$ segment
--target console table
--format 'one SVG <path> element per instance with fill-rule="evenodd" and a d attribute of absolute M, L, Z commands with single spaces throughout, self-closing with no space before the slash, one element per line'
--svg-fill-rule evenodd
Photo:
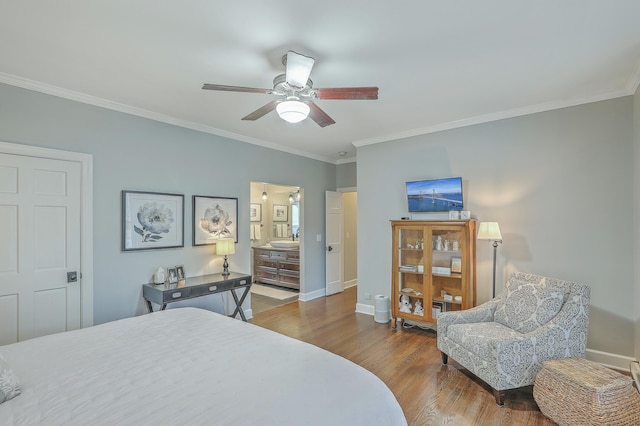
<path fill-rule="evenodd" d="M 247 321 L 241 305 L 244 301 L 250 290 L 252 279 L 251 275 L 234 272 L 232 272 L 228 275 L 212 274 L 187 278 L 178 283 L 157 285 L 152 283 L 143 284 L 143 295 L 149 312 L 153 312 L 152 302 L 161 306 L 160 310 L 164 310 L 168 303 L 229 291 L 231 294 L 236 305 L 234 312 L 229 317 L 234 317 L 239 313 L 243 321 Z M 239 299 L 235 291 L 237 289 L 244 289 Z"/>

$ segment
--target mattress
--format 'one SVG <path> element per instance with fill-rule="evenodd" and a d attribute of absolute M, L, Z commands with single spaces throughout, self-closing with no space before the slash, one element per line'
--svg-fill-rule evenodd
<path fill-rule="evenodd" d="M 234 425 L 406 425 L 405 417 L 394 395 L 377 376 L 350 361 L 317 347 L 253 325 L 202 309 L 182 308 L 167 310 L 78 330 L 38 338 L 0 347 L 0 351 L 20 380 L 22 387 L 22 394 L 0 405 L 0 424 L 17 425 Z"/>

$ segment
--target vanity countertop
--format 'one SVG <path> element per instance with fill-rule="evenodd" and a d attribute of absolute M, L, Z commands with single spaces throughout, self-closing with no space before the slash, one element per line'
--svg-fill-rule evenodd
<path fill-rule="evenodd" d="M 299 247 L 289 248 L 279 248 L 273 247 L 270 245 L 263 245 L 265 246 L 256 247 L 252 247 L 252 249 L 268 250 L 275 251 L 282 251 L 286 252 L 299 251 Z"/>

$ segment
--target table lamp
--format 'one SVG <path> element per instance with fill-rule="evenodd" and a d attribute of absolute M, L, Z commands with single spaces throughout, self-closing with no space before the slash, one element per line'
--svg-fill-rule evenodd
<path fill-rule="evenodd" d="M 223 239 L 218 239 L 216 242 L 216 255 L 224 255 L 224 259 L 222 275 L 229 275 L 230 273 L 228 269 L 228 259 L 227 255 L 235 253 L 235 243 L 234 239 L 228 238 Z"/>
<path fill-rule="evenodd" d="M 496 252 L 498 244 L 502 242 L 502 238 L 498 223 L 496 222 L 482 222 L 479 227 L 477 239 L 482 240 L 486 240 L 493 241 L 493 249 L 494 247 L 493 256 L 493 297 L 495 297 L 496 264 Z"/>

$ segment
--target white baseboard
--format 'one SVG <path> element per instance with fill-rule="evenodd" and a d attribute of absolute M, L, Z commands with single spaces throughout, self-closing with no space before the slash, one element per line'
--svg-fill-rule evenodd
<path fill-rule="evenodd" d="M 344 289 L 350 288 L 356 286 L 357 286 L 357 279 L 352 279 L 354 280 L 345 281 L 344 284 Z"/>
<path fill-rule="evenodd" d="M 369 315 L 374 316 L 375 314 L 375 307 L 372 305 L 357 303 L 355 312 Z"/>
<path fill-rule="evenodd" d="M 299 299 L 297 300 L 304 302 L 323 297 L 326 295 L 326 289 L 322 289 L 306 293 L 300 293 L 299 295 Z"/>
<path fill-rule="evenodd" d="M 587 349 L 586 357 L 587 359 L 598 363 L 610 368 L 624 371 L 629 372 L 630 366 L 630 362 L 635 360 L 634 358 L 622 355 L 605 352 L 592 349 Z"/>

